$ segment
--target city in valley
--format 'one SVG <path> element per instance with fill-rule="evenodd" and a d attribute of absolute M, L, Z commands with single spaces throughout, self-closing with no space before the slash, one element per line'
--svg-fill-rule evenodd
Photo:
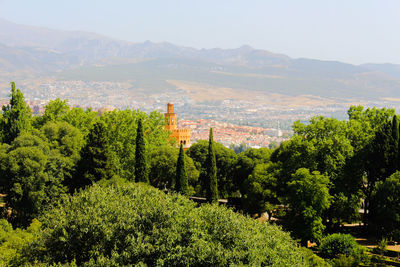
<path fill-rule="evenodd" d="M 279 95 L 261 95 L 253 100 L 230 96 L 225 99 L 221 96 L 210 95 L 206 92 L 200 97 L 195 97 L 184 90 L 167 90 L 161 93 L 147 94 L 130 88 L 131 84 L 121 82 L 63 81 L 48 79 L 49 80 L 23 81 L 17 84 L 24 94 L 27 102 L 30 106 L 34 114 L 42 114 L 45 106 L 50 100 L 58 98 L 68 100 L 69 105 L 86 109 L 91 108 L 100 112 L 116 109 L 138 109 L 148 112 L 155 110 L 164 113 L 166 108 L 166 103 L 171 102 L 175 104 L 175 110 L 178 115 L 178 127 L 191 129 L 191 139 L 192 143 L 198 140 L 207 139 L 209 127 L 213 127 L 215 140 L 226 146 L 230 146 L 243 144 L 249 147 L 275 147 L 285 140 L 289 139 L 292 134 L 291 127 L 294 121 L 298 120 L 305 122 L 314 116 L 319 115 L 343 119 L 347 116 L 346 112 L 350 105 L 396 106 L 399 102 L 388 102 L 382 101 L 373 103 L 358 101 L 349 101 L 343 102 L 309 96 L 304 96 L 296 99 Z M 3 82 L 1 91 L 3 96 L 7 96 L 8 89 Z M 8 103 L 8 98 L 4 97 L 0 101 L 1 106 Z"/>
<path fill-rule="evenodd" d="M 175 110 L 178 115 L 178 127 L 191 129 L 191 143 L 208 138 L 208 131 L 211 126 L 214 130 L 214 137 L 216 141 L 228 146 L 244 144 L 248 147 L 275 147 L 291 136 L 291 125 L 296 120 L 307 120 L 317 113 L 323 115 L 335 113 L 345 113 L 346 105 L 336 105 L 338 104 L 306 106 L 298 105 L 284 106 L 280 103 L 273 104 L 273 98 L 255 102 L 247 100 L 235 99 L 227 99 L 199 101 L 195 101 L 183 91 L 169 91 L 158 94 L 147 95 L 135 93 L 129 90 L 129 85 L 117 82 L 69 81 L 53 81 L 38 83 L 20 83 L 19 86 L 23 92 L 26 100 L 35 115 L 43 113 L 45 105 L 51 100 L 56 98 L 67 99 L 70 106 L 89 108 L 103 112 L 115 109 L 140 109 L 148 112 L 154 110 L 165 112 L 166 103 L 171 102 L 175 103 Z M 7 104 L 8 99 L 4 98 L 0 101 L 2 105 Z M 6 92 L 9 88 L 2 88 Z"/>

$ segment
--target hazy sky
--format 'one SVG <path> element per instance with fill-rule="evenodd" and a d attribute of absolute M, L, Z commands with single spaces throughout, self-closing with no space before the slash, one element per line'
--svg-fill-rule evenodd
<path fill-rule="evenodd" d="M 370 62 L 382 63 L 387 62 L 400 64 L 400 0 L 273 0 L 196 0 L 145 0 L 139 1 L 127 0 L 0 0 L 0 17 L 21 24 L 44 26 L 60 29 L 92 31 L 120 39 L 138 42 L 149 40 L 156 42 L 168 41 L 175 44 L 200 48 L 235 48 L 244 44 L 278 53 L 283 53 L 295 58 L 302 57 L 337 60 L 356 64 Z"/>

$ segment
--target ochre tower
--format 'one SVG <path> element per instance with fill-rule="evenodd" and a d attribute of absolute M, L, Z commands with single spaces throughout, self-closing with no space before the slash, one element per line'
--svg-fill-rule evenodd
<path fill-rule="evenodd" d="M 174 107 L 172 103 L 168 103 L 167 106 L 167 113 L 164 113 L 164 116 L 167 122 L 166 129 L 172 132 L 170 137 L 175 139 L 178 145 L 179 144 L 184 144 L 182 145 L 186 148 L 190 146 L 190 140 L 191 134 L 190 129 L 178 129 L 177 126 L 177 116 L 175 112 L 174 114 Z"/>

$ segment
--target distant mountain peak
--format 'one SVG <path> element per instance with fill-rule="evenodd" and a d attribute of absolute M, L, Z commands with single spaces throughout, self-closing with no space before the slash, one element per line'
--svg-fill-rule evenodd
<path fill-rule="evenodd" d="M 335 61 L 328 61 L 308 59 L 293 59 L 286 55 L 255 48 L 245 45 L 231 49 L 214 48 L 210 49 L 198 49 L 181 46 L 166 42 L 154 42 L 147 40 L 141 43 L 135 43 L 113 39 L 97 34 L 78 31 L 65 31 L 33 26 L 20 25 L 0 18 L 0 72 L 7 73 L 52 75 L 57 72 L 77 70 L 71 77 L 76 80 L 94 77 L 100 80 L 111 80 L 136 81 L 136 85 L 149 91 L 170 86 L 165 80 L 177 80 L 208 84 L 219 87 L 235 88 L 293 95 L 305 94 L 334 97 L 349 95 L 375 97 L 400 96 L 400 66 L 391 64 L 369 64 L 358 66 Z"/>
<path fill-rule="evenodd" d="M 239 50 L 244 51 L 251 51 L 255 49 L 249 45 L 246 44 L 241 46 L 237 49 Z"/>

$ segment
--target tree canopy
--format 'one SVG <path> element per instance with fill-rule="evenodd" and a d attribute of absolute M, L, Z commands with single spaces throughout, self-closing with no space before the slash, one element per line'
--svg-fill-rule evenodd
<path fill-rule="evenodd" d="M 28 252 L 30 262 L 38 261 L 50 264 L 55 263 L 69 263 L 75 261 L 79 265 L 126 265 L 145 264 L 149 266 L 221 266 L 236 265 L 293 266 L 305 265 L 303 253 L 296 245 L 287 233 L 282 232 L 277 226 L 262 224 L 222 207 L 210 205 L 206 205 L 196 208 L 194 203 L 179 195 L 167 195 L 144 184 L 128 184 L 121 186 L 111 186 L 103 187 L 96 185 L 74 196 L 65 197 L 53 208 L 38 219 L 42 222 L 42 227 L 38 235 L 39 239 L 31 246 Z"/>

